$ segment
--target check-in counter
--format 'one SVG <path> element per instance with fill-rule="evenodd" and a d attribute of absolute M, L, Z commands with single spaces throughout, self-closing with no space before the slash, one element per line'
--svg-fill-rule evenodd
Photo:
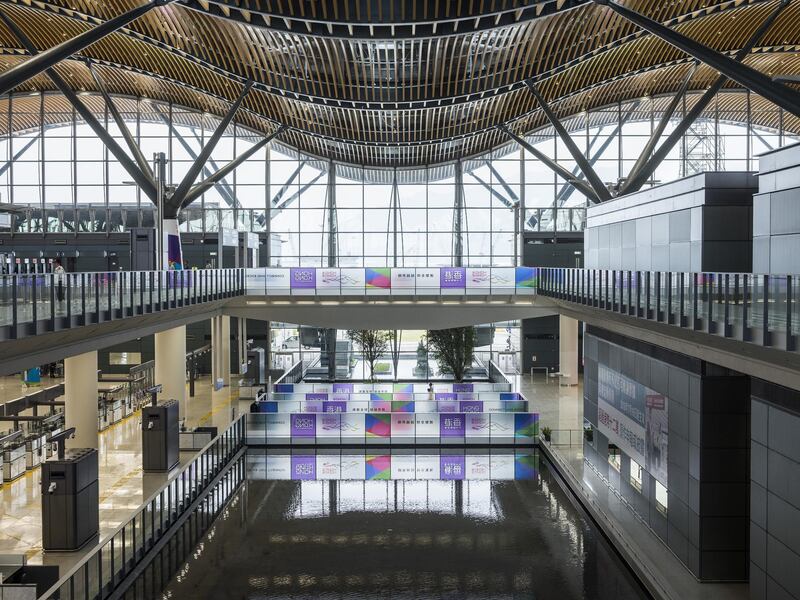
<path fill-rule="evenodd" d="M 46 457 L 47 435 L 39 432 L 27 435 L 25 443 L 26 455 L 26 469 L 31 470 L 37 468 Z"/>
<path fill-rule="evenodd" d="M 126 413 L 126 406 L 128 398 L 128 386 L 124 383 L 104 381 L 98 381 L 98 430 L 102 431 L 106 429 L 111 425 L 118 422 L 130 413 Z"/>
<path fill-rule="evenodd" d="M 180 451 L 197 451 L 202 449 L 212 441 L 217 435 L 217 427 L 199 427 L 192 430 L 180 431 L 179 436 L 179 447 Z"/>
<path fill-rule="evenodd" d="M 3 449 L 3 476 L 4 482 L 9 482 L 14 480 L 23 475 L 26 470 L 26 443 L 21 439 L 7 445 Z"/>

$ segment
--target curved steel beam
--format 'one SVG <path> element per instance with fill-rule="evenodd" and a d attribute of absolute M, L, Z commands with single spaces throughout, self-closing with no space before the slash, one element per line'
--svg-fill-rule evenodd
<path fill-rule="evenodd" d="M 51 48 L 37 53 L 28 60 L 21 64 L 0 74 L 0 94 L 4 94 L 59 63 L 66 58 L 75 54 L 147 13 L 154 8 L 173 2 L 175 0 L 150 0 L 145 4 L 128 11 L 101 24 L 94 28 Z"/>
<path fill-rule="evenodd" d="M 762 73 L 710 48 L 631 9 L 611 0 L 594 0 L 595 3 L 608 7 L 621 16 L 698 60 L 717 70 L 728 78 L 769 100 L 794 115 L 800 116 L 800 93 Z M 791 0 L 781 0 L 782 6 L 787 6 Z"/>
<path fill-rule="evenodd" d="M 290 98 L 294 101 L 333 108 L 369 109 L 380 110 L 424 109 L 467 104 L 512 92 L 524 88 L 524 79 L 510 84 L 483 89 L 479 92 L 446 97 L 440 97 L 417 101 L 368 101 L 350 100 L 312 94 L 302 91 L 305 86 L 297 85 L 295 90 L 260 82 L 254 82 L 255 90 L 282 98 Z M 164 42 L 128 28 L 120 28 L 119 33 L 155 47 L 243 85 L 248 81 L 246 77 L 213 64 Z M 572 59 L 563 64 L 537 74 L 530 78 L 533 82 L 540 83 L 579 65 L 592 58 L 648 35 L 647 31 L 639 30 Z M 664 22 L 667 27 L 741 8 L 740 0 L 727 0 L 713 6 L 681 15 Z M 67 9 L 47 2 L 37 2 L 36 6 L 31 6 L 24 0 L 4 0 L 37 11 L 49 12 L 84 23 L 88 20 L 98 20 L 89 14 Z M 760 4 L 772 0 L 751 0 L 751 4 Z"/>
<path fill-rule="evenodd" d="M 301 17 L 251 8 L 243 9 L 239 3 L 228 0 L 181 0 L 181 5 L 191 10 L 249 26 L 264 28 L 287 34 L 339 39 L 377 41 L 447 37 L 490 30 L 519 24 L 565 12 L 589 3 L 592 0 L 535 0 L 527 6 L 459 17 L 422 20 L 395 21 L 383 23 L 376 21 L 341 21 Z"/>

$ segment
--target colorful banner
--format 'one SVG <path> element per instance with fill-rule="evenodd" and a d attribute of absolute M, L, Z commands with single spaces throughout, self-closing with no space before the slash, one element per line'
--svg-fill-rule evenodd
<path fill-rule="evenodd" d="M 316 415 L 314 414 L 301 413 L 301 414 L 290 414 L 291 430 L 291 437 L 314 437 L 316 433 Z"/>
<path fill-rule="evenodd" d="M 333 383 L 333 393 L 353 393 L 353 383 Z"/>
<path fill-rule="evenodd" d="M 387 439 L 391 437 L 391 414 L 376 414 L 368 413 L 364 416 L 366 436 L 368 438 L 380 438 Z"/>
<path fill-rule="evenodd" d="M 370 392 L 370 401 L 384 401 L 391 402 L 393 399 L 393 394 L 390 392 Z"/>
<path fill-rule="evenodd" d="M 528 288 L 530 289 L 538 287 L 538 269 L 531 267 L 517 267 L 515 275 L 515 288 Z"/>
<path fill-rule="evenodd" d="M 163 268 L 166 270 L 182 270 L 184 266 L 178 220 L 176 219 L 164 219 L 162 225 L 163 239 L 162 254 Z"/>
<path fill-rule="evenodd" d="M 533 440 L 538 437 L 539 431 L 538 414 L 514 414 L 514 428 L 515 432 L 514 435 L 515 439 L 524 438 L 527 440 Z"/>
<path fill-rule="evenodd" d="M 444 438 L 465 437 L 465 418 L 464 414 L 458 413 L 447 413 L 440 415 L 440 437 Z"/>
<path fill-rule="evenodd" d="M 440 287 L 444 289 L 465 288 L 466 284 L 466 269 L 461 267 L 444 267 L 440 269 Z"/>
<path fill-rule="evenodd" d="M 391 479 L 391 471 L 392 459 L 391 455 L 367 455 L 365 465 L 365 480 L 387 480 Z"/>
<path fill-rule="evenodd" d="M 393 413 L 411 413 L 415 412 L 415 401 L 392 401 L 391 408 Z"/>
<path fill-rule="evenodd" d="M 393 393 L 413 393 L 413 384 L 409 383 L 394 383 L 393 386 Z"/>
<path fill-rule="evenodd" d="M 290 273 L 291 289 L 316 289 L 316 269 L 310 268 L 291 268 Z"/>
<path fill-rule="evenodd" d="M 522 455 L 516 455 L 514 463 L 514 478 L 517 480 L 534 480 L 537 478 L 538 470 L 538 455 L 534 454 L 526 454 Z"/>
<path fill-rule="evenodd" d="M 369 402 L 369 406 L 371 411 L 383 413 L 388 413 L 392 412 L 392 402 L 387 400 L 374 400 Z"/>
<path fill-rule="evenodd" d="M 365 275 L 366 287 L 369 289 L 391 289 L 391 268 L 367 268 L 365 271 Z"/>
<path fill-rule="evenodd" d="M 306 393 L 306 401 L 323 401 L 328 400 L 328 393 L 316 392 L 312 393 Z"/>

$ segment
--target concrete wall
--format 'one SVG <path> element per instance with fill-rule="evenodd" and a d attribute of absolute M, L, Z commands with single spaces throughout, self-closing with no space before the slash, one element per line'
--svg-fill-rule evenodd
<path fill-rule="evenodd" d="M 750 272 L 752 262 L 752 197 L 757 188 L 755 176 L 750 173 L 701 173 L 687 178 L 615 199 L 589 208 L 585 236 L 585 259 L 587 268 L 653 271 L 729 271 Z"/>
<path fill-rule="evenodd" d="M 748 483 L 749 379 L 695 359 L 590 326 L 585 334 L 584 385 L 584 416 L 594 427 L 593 440 L 585 443 L 585 456 L 599 473 L 609 481 L 649 527 L 700 580 L 747 580 L 748 556 Z M 633 486 L 629 475 L 631 459 L 623 453 L 619 473 L 608 464 L 609 441 L 598 429 L 598 367 L 600 363 L 668 399 L 668 507 L 665 515 L 656 502 L 656 479 L 645 469 L 640 490 Z"/>
<path fill-rule="evenodd" d="M 800 144 L 796 144 L 760 156 L 760 171 L 758 177 L 759 191 L 754 197 L 753 212 L 753 272 L 760 273 L 789 274 L 798 273 L 797 255 L 800 255 L 800 210 L 798 210 L 798 198 L 800 198 Z"/>
<path fill-rule="evenodd" d="M 800 393 L 754 379 L 752 388 L 751 507 L 750 538 L 751 543 L 750 564 L 750 587 L 752 600 L 787 600 L 800 598 L 800 437 Z"/>

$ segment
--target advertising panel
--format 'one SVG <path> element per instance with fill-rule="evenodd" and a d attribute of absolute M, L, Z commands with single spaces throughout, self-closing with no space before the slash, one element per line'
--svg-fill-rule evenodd
<path fill-rule="evenodd" d="M 474 392 L 474 384 L 468 383 L 453 383 L 453 392 L 459 394 L 466 393 L 470 393 Z"/>
<path fill-rule="evenodd" d="M 359 293 L 363 294 L 365 287 L 365 272 L 363 268 L 342 268 L 340 271 L 340 287 L 342 294 L 353 293 L 357 294 Z"/>
<path fill-rule="evenodd" d="M 452 392 L 436 392 L 434 395 L 434 399 L 437 401 L 441 401 L 445 400 L 450 401 L 454 401 L 458 399 L 457 394 Z"/>
<path fill-rule="evenodd" d="M 283 383 L 281 384 L 275 384 L 274 389 L 275 393 L 294 393 L 294 384 L 287 384 Z"/>
<path fill-rule="evenodd" d="M 514 434 L 514 414 L 502 413 L 493 413 L 490 415 L 491 427 L 491 437 L 492 441 L 513 442 Z"/>
<path fill-rule="evenodd" d="M 645 469 L 667 488 L 668 486 L 667 462 L 668 458 L 668 399 L 662 395 L 608 367 L 603 364 L 598 364 L 598 428 L 609 440 Z"/>
<path fill-rule="evenodd" d="M 316 285 L 316 270 L 312 268 L 290 268 L 290 280 L 292 289 L 315 289 Z"/>
<path fill-rule="evenodd" d="M 301 412 L 306 413 L 315 413 L 322 412 L 323 406 L 323 400 L 308 400 L 301 403 Z"/>
<path fill-rule="evenodd" d="M 416 479 L 416 462 L 415 457 L 412 453 L 407 455 L 392 455 L 391 466 L 391 478 L 399 480 L 411 480 Z"/>
<path fill-rule="evenodd" d="M 291 480 L 314 480 L 316 477 L 316 455 L 291 455 Z"/>
<path fill-rule="evenodd" d="M 516 286 L 516 272 L 515 268 L 511 267 L 509 268 L 492 268 L 492 282 L 491 284 L 493 293 L 513 293 Z"/>
<path fill-rule="evenodd" d="M 341 277 L 341 271 L 337 268 L 322 268 L 316 270 L 316 289 L 322 293 L 333 293 L 338 294 L 340 289 Z"/>
<path fill-rule="evenodd" d="M 251 268 L 246 270 L 246 289 L 248 294 L 257 295 L 264 294 L 266 290 L 264 272 L 262 269 Z"/>
<path fill-rule="evenodd" d="M 338 454 L 334 455 L 318 454 L 316 458 L 316 477 L 320 480 L 337 480 L 341 479 L 341 463 L 342 459 Z"/>
<path fill-rule="evenodd" d="M 296 414 L 290 414 L 291 430 L 291 437 L 312 438 L 316 435 L 316 415 L 304 413 Z"/>
<path fill-rule="evenodd" d="M 339 440 L 341 427 L 340 420 L 341 414 L 321 414 L 316 416 L 316 438 L 329 442 Z"/>
<path fill-rule="evenodd" d="M 271 480 L 290 480 L 292 471 L 291 460 L 290 456 L 285 454 L 277 455 L 268 454 L 266 457 L 266 479 Z"/>
<path fill-rule="evenodd" d="M 355 441 L 363 442 L 365 438 L 365 415 L 360 413 L 342 413 L 340 416 L 340 421 L 341 435 L 343 442 L 348 439 Z"/>
<path fill-rule="evenodd" d="M 533 290 L 538 286 L 538 269 L 531 267 L 516 267 L 515 272 L 515 285 L 518 290 L 522 289 Z"/>
<path fill-rule="evenodd" d="M 490 457 L 490 467 L 491 479 L 496 480 L 513 480 L 515 473 L 515 462 L 513 454 L 502 453 L 504 454 L 492 454 Z"/>
<path fill-rule="evenodd" d="M 533 453 L 529 454 L 518 454 L 515 456 L 514 467 L 514 476 L 515 480 L 533 480 L 537 478 L 538 470 L 538 455 Z"/>
<path fill-rule="evenodd" d="M 466 269 L 461 267 L 442 267 L 440 270 L 440 287 L 443 289 L 464 289 L 466 285 Z"/>
<path fill-rule="evenodd" d="M 391 413 L 392 403 L 393 402 L 384 400 L 374 400 L 369 402 L 370 411 L 384 413 Z"/>
<path fill-rule="evenodd" d="M 263 269 L 264 275 L 264 283 L 268 293 L 272 290 L 278 290 L 285 291 L 292 287 L 292 280 L 289 274 L 289 269 Z"/>
<path fill-rule="evenodd" d="M 466 471 L 465 462 L 465 457 L 463 454 L 454 456 L 442 455 L 440 457 L 440 480 L 464 480 Z"/>
<path fill-rule="evenodd" d="M 416 413 L 415 417 L 416 439 L 424 438 L 427 440 L 439 440 L 440 416 L 441 415 L 433 413 Z"/>
<path fill-rule="evenodd" d="M 333 383 L 333 393 L 344 393 L 346 394 L 353 393 L 353 383 Z"/>
<path fill-rule="evenodd" d="M 366 436 L 369 439 L 389 439 L 391 436 L 391 414 L 368 413 L 364 415 Z"/>
<path fill-rule="evenodd" d="M 398 290 L 406 290 L 412 293 L 416 286 L 416 274 L 414 268 L 392 268 L 391 271 L 390 287 L 394 292 Z"/>
<path fill-rule="evenodd" d="M 365 466 L 365 480 L 387 480 L 391 479 L 392 456 L 387 454 L 381 455 L 366 455 Z"/>
<path fill-rule="evenodd" d="M 347 455 L 342 455 L 340 461 L 340 477 L 344 480 L 364 480 L 366 456 L 362 453 L 357 454 Z"/>
<path fill-rule="evenodd" d="M 337 401 L 323 401 L 322 406 L 322 412 L 327 413 L 341 413 L 347 411 L 347 401 L 335 400 Z"/>
<path fill-rule="evenodd" d="M 410 394 L 413 393 L 413 384 L 409 383 L 394 383 L 393 386 L 393 393 L 406 393 Z"/>
<path fill-rule="evenodd" d="M 465 413 L 465 434 L 467 439 L 474 440 L 477 438 L 481 438 L 487 441 L 490 437 L 491 427 L 491 423 L 489 414 L 481 413 Z"/>
<path fill-rule="evenodd" d="M 481 290 L 488 291 L 491 287 L 492 269 L 488 268 L 467 268 L 466 273 L 466 288 L 472 290 Z"/>
<path fill-rule="evenodd" d="M 422 480 L 438 480 L 440 476 L 440 456 L 429 454 L 416 455 L 416 478 Z"/>
<path fill-rule="evenodd" d="M 470 400 L 468 401 L 459 401 L 459 406 L 458 411 L 464 413 L 478 413 L 483 412 L 484 408 L 484 404 L 482 401 L 474 400 Z"/>
<path fill-rule="evenodd" d="M 391 431 L 392 439 L 403 438 L 413 438 L 415 434 L 415 419 L 413 414 L 395 413 L 391 415 Z"/>
<path fill-rule="evenodd" d="M 440 415 L 440 437 L 445 438 L 452 438 L 465 437 L 465 432 L 466 424 L 465 415 L 460 413 L 445 413 Z"/>
<path fill-rule="evenodd" d="M 264 417 L 266 424 L 266 437 L 269 442 L 270 439 L 283 437 L 288 438 L 291 434 L 290 416 L 286 414 L 276 413 L 278 414 L 266 414 Z"/>
<path fill-rule="evenodd" d="M 455 400 L 450 401 L 441 401 L 437 402 L 437 412 L 442 413 L 454 413 L 459 412 L 459 402 Z"/>
<path fill-rule="evenodd" d="M 471 480 L 486 480 L 490 479 L 490 459 L 489 455 L 467 455 L 465 462 L 465 478 Z"/>
<path fill-rule="evenodd" d="M 391 268 L 365 268 L 365 280 L 367 289 L 391 289 Z"/>
<path fill-rule="evenodd" d="M 391 405 L 392 407 L 392 412 L 399 413 L 411 413 L 415 412 L 415 401 L 392 401 Z"/>
<path fill-rule="evenodd" d="M 525 413 L 523 414 L 514 414 L 514 435 L 516 443 L 533 443 L 538 436 L 539 430 L 538 414 Z"/>
<path fill-rule="evenodd" d="M 390 392 L 370 392 L 370 400 L 375 401 L 384 401 L 391 402 L 393 399 L 393 394 Z"/>

